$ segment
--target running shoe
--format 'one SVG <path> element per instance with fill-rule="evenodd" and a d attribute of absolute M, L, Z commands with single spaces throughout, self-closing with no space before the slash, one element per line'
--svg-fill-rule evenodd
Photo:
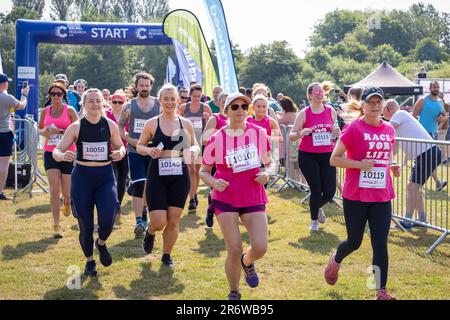
<path fill-rule="evenodd" d="M 85 268 L 84 271 L 84 275 L 87 276 L 92 277 L 96 277 L 97 275 L 96 264 L 95 259 L 94 261 L 90 261 L 86 262 Z"/>
<path fill-rule="evenodd" d="M 241 300 L 241 295 L 240 293 L 235 291 L 231 291 L 228 295 L 228 300 L 232 301 L 233 300 Z"/>
<path fill-rule="evenodd" d="M 315 232 L 319 231 L 319 226 L 318 221 L 312 221 L 310 226 L 309 229 L 311 232 Z"/>
<path fill-rule="evenodd" d="M 259 279 L 258 275 L 255 270 L 255 267 L 253 263 L 249 266 L 245 265 L 243 260 L 245 256 L 245 254 L 244 253 L 241 257 L 241 265 L 244 271 L 244 273 L 245 279 L 248 285 L 252 288 L 254 288 L 258 287 L 259 283 Z"/>
<path fill-rule="evenodd" d="M 58 224 L 56 224 L 53 226 L 54 232 L 53 234 L 54 238 L 59 239 L 63 238 L 63 231 L 60 225 Z"/>
<path fill-rule="evenodd" d="M 106 243 L 105 245 L 101 245 L 98 243 L 99 239 L 97 239 L 95 243 L 95 247 L 96 247 L 100 254 L 100 261 L 103 266 L 108 267 L 112 264 L 112 257 L 107 248 Z"/>
<path fill-rule="evenodd" d="M 155 238 L 155 235 L 150 235 L 148 232 L 148 228 L 145 232 L 145 234 L 144 238 L 142 242 L 142 247 L 144 251 L 148 254 L 151 254 L 153 250 Z"/>
<path fill-rule="evenodd" d="M 197 204 L 195 200 L 195 198 L 191 199 L 190 200 L 188 210 L 189 211 L 196 211 L 197 209 Z"/>
<path fill-rule="evenodd" d="M 214 211 L 211 210 L 209 205 L 206 211 L 206 215 L 205 222 L 208 228 L 212 228 L 214 224 Z"/>
<path fill-rule="evenodd" d="M 72 212 L 71 210 L 71 206 L 69 205 L 63 205 L 61 209 L 62 213 L 65 217 L 69 217 L 70 216 Z"/>
<path fill-rule="evenodd" d="M 138 218 L 136 221 L 136 225 L 134 231 L 134 232 L 137 237 L 142 236 L 145 231 L 145 226 L 143 222 L 143 220 Z"/>
<path fill-rule="evenodd" d="M 0 192 L 0 200 L 5 201 L 12 200 L 9 198 L 2 192 L 1 194 Z"/>
<path fill-rule="evenodd" d="M 339 265 L 335 260 L 336 253 L 333 253 L 330 258 L 329 262 L 326 268 L 324 273 L 326 282 L 330 285 L 334 285 L 337 281 L 338 279 L 338 275 L 340 267 L 340 263 Z"/>
<path fill-rule="evenodd" d="M 163 255 L 161 260 L 163 265 L 167 267 L 169 267 L 171 268 L 175 266 L 173 258 L 168 254 L 165 254 Z"/>
<path fill-rule="evenodd" d="M 391 295 L 387 292 L 386 288 L 382 289 L 377 291 L 376 300 L 388 300 L 392 301 L 397 300 L 396 298 Z"/>
<path fill-rule="evenodd" d="M 199 205 L 198 196 L 196 193 L 194 198 L 196 205 L 197 207 Z"/>
<path fill-rule="evenodd" d="M 326 216 L 323 209 L 321 207 L 319 210 L 318 222 L 322 224 L 324 224 L 326 221 Z"/>
<path fill-rule="evenodd" d="M 415 224 L 404 220 L 400 220 L 402 221 L 399 221 L 399 223 L 405 230 L 406 231 L 411 231 L 415 225 L 413 225 Z"/>

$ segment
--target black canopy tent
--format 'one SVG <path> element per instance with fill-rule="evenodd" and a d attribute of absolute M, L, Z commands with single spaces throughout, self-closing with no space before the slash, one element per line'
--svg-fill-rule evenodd
<path fill-rule="evenodd" d="M 380 66 L 364 79 L 354 84 L 345 86 L 344 87 L 346 94 L 351 87 L 358 87 L 363 88 L 371 86 L 381 87 L 385 94 L 390 96 L 395 95 L 408 95 L 419 96 L 423 94 L 423 87 L 411 81 L 402 75 L 386 62 L 383 62 Z"/>

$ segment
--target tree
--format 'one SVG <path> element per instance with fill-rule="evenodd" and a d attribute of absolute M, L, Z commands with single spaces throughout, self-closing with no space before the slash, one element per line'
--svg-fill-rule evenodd
<path fill-rule="evenodd" d="M 417 60 L 421 61 L 425 61 L 427 60 L 439 63 L 442 60 L 443 56 L 443 51 L 438 42 L 437 41 L 430 38 L 425 38 L 418 42 L 416 47 L 414 51 L 415 51 L 415 56 Z"/>
<path fill-rule="evenodd" d="M 379 64 L 385 61 L 387 62 L 394 67 L 396 67 L 400 64 L 402 57 L 402 55 L 396 51 L 395 50 L 391 45 L 387 44 L 384 44 L 377 47 L 373 50 L 370 52 L 369 61 L 376 64 Z"/>
<path fill-rule="evenodd" d="M 140 0 L 140 6 L 141 17 L 144 22 L 152 22 L 161 21 L 164 17 L 170 10 L 168 0 Z"/>
<path fill-rule="evenodd" d="M 41 18 L 44 10 L 45 4 L 45 0 L 31 0 L 33 1 L 27 0 L 12 0 L 13 8 L 13 9 L 18 8 L 23 8 L 27 9 L 31 11 L 35 11 L 37 14 L 39 18 Z"/>
<path fill-rule="evenodd" d="M 50 16 L 53 20 L 57 20 L 64 21 L 68 19 L 69 15 L 69 11 L 71 6 L 74 2 L 74 0 L 51 0 L 51 4 L 50 5 L 51 11 Z"/>
<path fill-rule="evenodd" d="M 340 56 L 346 58 L 353 59 L 359 62 L 362 62 L 366 60 L 369 54 L 368 48 L 363 44 L 359 42 L 350 34 L 349 34 L 344 38 L 345 39 L 332 47 L 331 47 L 329 51 L 332 56 Z"/>
<path fill-rule="evenodd" d="M 326 70 L 328 64 L 331 60 L 331 56 L 328 51 L 324 48 L 316 48 L 307 54 L 306 59 L 307 62 L 316 69 L 319 70 Z"/>

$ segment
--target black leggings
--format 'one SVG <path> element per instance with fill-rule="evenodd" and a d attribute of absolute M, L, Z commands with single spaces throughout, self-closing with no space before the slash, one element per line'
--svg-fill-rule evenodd
<path fill-rule="evenodd" d="M 376 277 L 377 288 L 385 288 L 387 282 L 388 272 L 388 252 L 387 241 L 390 228 L 391 216 L 391 201 L 383 203 L 379 202 L 365 203 L 357 201 L 352 201 L 344 198 L 343 202 L 344 208 L 344 213 L 348 239 L 339 245 L 335 259 L 336 263 L 341 263 L 345 258 L 353 252 L 359 249 L 363 239 L 366 223 L 368 221 L 370 230 L 373 253 L 372 265 L 377 266 L 380 270 L 380 279 Z"/>
<path fill-rule="evenodd" d="M 333 199 L 336 191 L 336 168 L 330 165 L 330 161 L 331 153 L 311 153 L 299 151 L 298 155 L 299 167 L 309 186 L 311 194 L 309 204 L 310 206 L 311 220 L 315 221 L 318 220 L 319 209 L 325 205 L 325 204 Z"/>
<path fill-rule="evenodd" d="M 117 162 L 113 162 L 113 166 L 115 178 L 116 178 L 117 186 L 118 199 L 121 206 L 125 194 L 126 188 L 126 181 L 129 171 L 128 156 L 125 156 L 121 161 Z"/>

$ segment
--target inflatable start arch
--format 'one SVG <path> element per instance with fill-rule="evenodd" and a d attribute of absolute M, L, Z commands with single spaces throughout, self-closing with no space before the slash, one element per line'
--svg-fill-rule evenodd
<path fill-rule="evenodd" d="M 38 117 L 39 81 L 39 60 L 38 49 L 39 43 L 71 44 L 76 45 L 173 45 L 172 39 L 163 34 L 162 24 L 139 24 L 76 22 L 49 22 L 19 19 L 16 23 L 16 67 L 15 74 L 16 78 L 15 87 L 15 95 L 19 97 L 23 81 L 28 81 L 30 88 L 27 109 L 17 113 L 22 117 L 26 114 L 33 114 L 36 121 Z M 64 70 L 59 70 L 58 73 L 64 73 Z"/>

